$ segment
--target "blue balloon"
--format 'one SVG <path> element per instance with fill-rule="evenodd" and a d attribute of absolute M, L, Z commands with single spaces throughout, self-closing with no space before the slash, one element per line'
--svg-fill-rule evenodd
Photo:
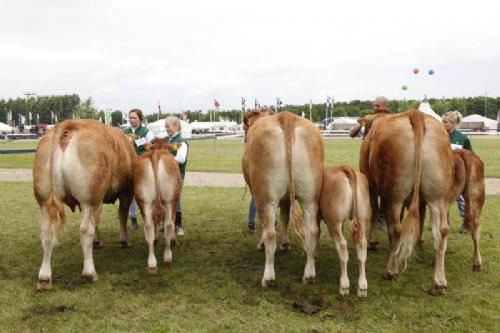
<path fill-rule="evenodd" d="M 434 74 L 434 70 L 433 69 L 429 69 L 428 72 L 429 75 L 433 75 Z"/>

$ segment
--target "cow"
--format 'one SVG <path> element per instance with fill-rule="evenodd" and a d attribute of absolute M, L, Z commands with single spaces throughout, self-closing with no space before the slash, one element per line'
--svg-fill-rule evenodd
<path fill-rule="evenodd" d="M 472 270 L 476 272 L 482 271 L 482 262 L 479 243 L 480 239 L 480 218 L 482 209 L 484 205 L 485 199 L 484 165 L 481 159 L 472 151 L 463 149 L 452 150 L 454 173 L 454 182 L 453 189 L 454 197 L 461 195 L 465 198 L 465 215 L 464 220 L 471 234 L 473 242 L 473 256 L 472 261 L 473 263 Z M 419 242 L 423 244 L 423 236 L 422 236 L 425 212 L 424 209 L 421 218 L 421 231 Z"/>
<path fill-rule="evenodd" d="M 95 120 L 67 120 L 57 125 L 40 140 L 35 155 L 33 170 L 33 179 L 34 193 L 41 210 L 41 239 L 43 250 L 43 261 L 39 272 L 37 286 L 38 291 L 52 289 L 51 257 L 53 248 L 66 222 L 64 203 L 74 212 L 77 205 L 83 215 L 80 225 L 80 236 L 84 258 L 83 277 L 92 283 L 98 279 L 93 260 L 93 245 L 99 246 L 98 224 L 103 203 L 113 203 L 119 199 L 120 241 L 125 247 L 129 244 L 126 225 L 129 206 L 133 196 L 133 187 L 132 183 L 133 165 L 136 156 L 133 148 L 126 137 L 119 129 L 106 126 Z"/>
<path fill-rule="evenodd" d="M 172 256 L 171 245 L 176 244 L 176 237 L 174 228 L 175 210 L 179 200 L 182 182 L 179 167 L 172 154 L 165 150 L 169 145 L 163 141 L 158 141 L 153 144 L 153 149 L 139 157 L 135 162 L 133 180 L 135 197 L 141 212 L 141 215 L 144 222 L 144 233 L 149 252 L 148 261 L 148 273 L 151 275 L 157 275 L 157 262 L 154 253 L 154 245 L 157 233 L 158 225 L 163 221 L 166 244 L 163 258 L 166 265 L 170 266 L 172 262 Z"/>
<path fill-rule="evenodd" d="M 391 251 L 384 276 L 385 279 L 391 279 L 399 275 L 399 266 L 401 262 L 406 262 L 419 238 L 420 230 L 420 214 L 422 203 L 426 203 L 431 210 L 432 232 L 434 238 L 435 258 L 433 284 L 429 292 L 433 294 L 442 294 L 447 286 L 444 268 L 444 259 L 447 243 L 447 237 L 449 228 L 448 213 L 449 204 L 453 197 L 453 183 L 454 171 L 452 154 L 448 135 L 441 123 L 417 110 L 411 110 L 398 114 L 380 114 L 368 115 L 360 119 L 360 123 L 366 123 L 369 130 L 360 148 L 360 171 L 368 178 L 371 204 L 373 209 L 370 234 L 370 242 L 372 246 L 376 243 L 376 218 L 378 206 L 378 196 L 380 196 L 381 206 L 385 216 Z M 409 207 L 405 223 L 401 224 L 404 207 Z"/>
<path fill-rule="evenodd" d="M 326 167 L 323 174 L 323 181 L 320 200 L 320 209 L 321 215 L 328 227 L 330 235 L 335 241 L 336 249 L 339 256 L 341 272 L 339 293 L 343 296 L 349 295 L 349 279 L 347 273 L 348 252 L 346 239 L 343 234 L 343 225 L 345 220 L 349 219 L 353 221 L 351 228 L 353 241 L 356 245 L 359 263 L 359 274 L 357 294 L 358 297 L 366 297 L 368 285 L 365 273 L 365 265 L 367 254 L 367 242 L 366 233 L 369 226 L 371 215 L 371 210 L 369 194 L 368 182 L 365 176 L 348 166 Z"/>
<path fill-rule="evenodd" d="M 287 230 L 289 216 L 299 216 L 295 202 L 297 198 L 303 211 L 303 220 L 297 222 L 297 227 L 302 238 L 307 257 L 303 278 L 304 283 L 314 282 L 316 276 L 314 259 L 319 233 L 317 221 L 320 191 L 321 191 L 324 158 L 323 139 L 318 129 L 309 121 L 289 112 L 284 112 L 274 115 L 255 111 L 245 114 L 244 125 L 246 131 L 244 152 L 242 160 L 242 168 L 245 180 L 249 187 L 256 203 L 257 211 L 262 228 L 262 238 L 265 249 L 265 268 L 261 283 L 263 287 L 275 285 L 274 257 L 276 246 L 276 235 L 274 221 L 276 209 L 279 204 L 283 232 L 282 247 L 286 248 L 288 245 Z"/>

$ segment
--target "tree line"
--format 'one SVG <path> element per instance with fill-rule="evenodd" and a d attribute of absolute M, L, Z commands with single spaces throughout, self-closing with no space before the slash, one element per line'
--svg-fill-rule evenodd
<path fill-rule="evenodd" d="M 36 96 L 30 98 L 0 99 L 0 122 L 8 123 L 8 114 L 12 114 L 12 120 L 18 125 L 20 115 L 25 117 L 25 125 L 40 123 L 50 124 L 67 119 L 105 119 L 106 110 L 99 110 L 95 107 L 91 97 L 83 100 L 76 94 L 70 95 Z M 500 97 L 477 96 L 464 98 L 430 98 L 428 101 L 435 112 L 440 115 L 451 110 L 458 110 L 465 116 L 472 114 L 479 114 L 495 120 L 500 109 Z M 334 117 L 347 116 L 360 116 L 373 112 L 372 100 L 353 100 L 348 102 L 336 101 L 331 108 L 331 113 Z M 233 109 L 207 113 L 200 110 L 188 110 L 184 111 L 190 121 L 206 121 L 223 119 L 240 123 L 242 119 L 242 110 Z M 308 119 L 311 115 L 312 121 L 318 122 L 326 118 L 326 103 L 309 105 L 309 102 L 301 105 L 286 105 L 280 109 L 300 115 L 304 114 Z M 418 108 L 420 101 L 416 100 L 390 100 L 391 112 L 395 113 L 404 111 L 411 108 Z M 111 124 L 115 126 L 123 123 L 124 119 L 122 110 L 106 111 L 111 113 Z M 181 113 L 156 114 L 156 113 L 145 116 L 149 123 L 166 117 L 171 114 L 182 117 Z M 31 113 L 31 122 L 28 118 Z"/>

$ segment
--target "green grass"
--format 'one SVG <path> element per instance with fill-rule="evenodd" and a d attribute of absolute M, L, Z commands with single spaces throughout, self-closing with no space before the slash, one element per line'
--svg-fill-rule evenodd
<path fill-rule="evenodd" d="M 407 270 L 396 281 L 385 281 L 381 278 L 388 255 L 386 236 L 381 237 L 380 251 L 368 254 L 367 273 L 369 287 L 367 300 L 355 297 L 357 264 L 353 245 L 349 243 L 350 260 L 351 297 L 337 297 L 339 273 L 337 254 L 323 224 L 317 269 L 317 284 L 304 286 L 300 281 L 306 258 L 293 235 L 291 253 L 277 254 L 275 262 L 277 288 L 265 289 L 260 287 L 265 255 L 254 248 L 259 236 L 244 233 L 249 196 L 242 200 L 243 189 L 185 188 L 183 198 L 186 232 L 185 240 L 174 250 L 173 265 L 168 268 L 160 266 L 157 278 L 146 275 L 147 250 L 142 232 L 131 233 L 132 249 L 121 249 L 116 242 L 118 238 L 116 206 L 106 205 L 100 225 L 103 247 L 94 254 L 99 280 L 94 284 L 85 283 L 80 276 L 83 264 L 77 219 L 80 215 L 70 213 L 66 231 L 53 253 L 53 269 L 54 289 L 46 293 L 35 292 L 35 284 L 42 257 L 39 235 L 38 208 L 33 196 L 31 183 L 0 183 L 0 242 L 2 249 L 0 256 L 0 332 L 249 332 L 271 331 L 276 332 L 450 332 L 498 332 L 500 328 L 500 227 L 497 221 L 500 211 L 500 197 L 488 197 L 483 214 L 481 248 L 485 272 L 475 274 L 471 270 L 472 243 L 469 236 L 458 235 L 457 210 L 454 206 L 450 211 L 453 224 L 450 231 L 446 261 L 446 270 L 449 287 L 444 297 L 431 297 L 424 291 L 431 285 L 433 252 L 430 232 L 426 226 L 426 242 L 413 258 Z M 325 305 L 318 314 L 307 315 L 294 308 L 293 302 L 321 299 Z M 157 259 L 161 262 L 163 245 L 163 240 L 156 249 Z"/>
<path fill-rule="evenodd" d="M 190 149 L 188 159 L 188 171 L 199 171 L 218 172 L 241 173 L 241 158 L 243 151 L 243 139 L 231 139 L 211 140 L 198 140 L 190 141 Z M 329 165 L 347 164 L 357 168 L 359 161 L 359 150 L 361 143 L 361 139 L 339 138 L 330 138 L 325 140 L 325 161 Z M 472 144 L 475 151 L 485 163 L 485 173 L 486 177 L 493 177 L 500 178 L 500 137 L 491 138 L 477 137 L 472 137 Z M 4 155 L 0 155 L 0 168 L 31 168 L 33 163 L 34 154 Z M 11 149 L 36 148 L 36 141 L 31 140 L 29 142 L 15 141 L 6 143 L 0 141 L 0 149 Z"/>

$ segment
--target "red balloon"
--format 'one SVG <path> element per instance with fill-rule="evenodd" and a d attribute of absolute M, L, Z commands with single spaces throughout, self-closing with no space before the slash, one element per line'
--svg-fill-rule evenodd
<path fill-rule="evenodd" d="M 416 74 L 420 73 L 419 72 L 419 70 L 420 69 L 417 68 L 413 69 L 413 73 Z"/>

